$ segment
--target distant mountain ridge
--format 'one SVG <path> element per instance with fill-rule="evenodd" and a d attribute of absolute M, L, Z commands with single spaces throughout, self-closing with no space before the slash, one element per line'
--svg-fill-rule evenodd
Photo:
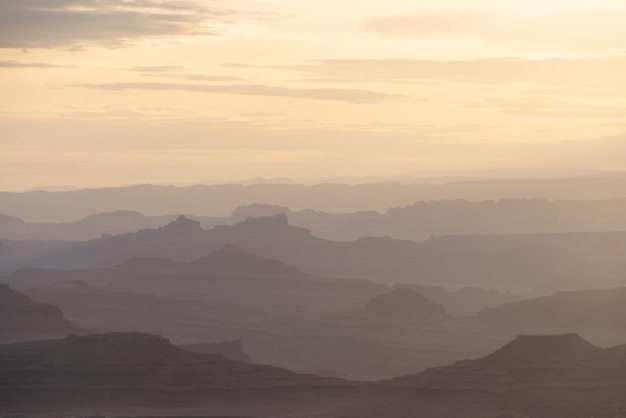
<path fill-rule="evenodd" d="M 258 204 L 239 207 L 231 214 L 231 223 L 245 217 L 269 216 L 278 213 L 286 213 L 292 225 L 310 229 L 316 236 L 334 240 L 352 240 L 367 236 L 388 236 L 393 238 L 420 241 L 433 237 L 452 235 L 498 235 L 617 231 L 626 231 L 626 197 L 607 200 L 551 200 L 535 198 L 531 199 L 501 199 L 482 201 L 470 201 L 461 199 L 421 201 L 399 207 L 392 207 L 380 213 L 373 211 L 364 211 L 348 213 L 332 213 L 308 209 L 296 211 L 284 206 Z"/>
<path fill-rule="evenodd" d="M 494 201 L 472 202 L 464 200 L 419 201 L 403 207 L 391 207 L 380 213 L 373 211 L 334 213 L 308 209 L 296 211 L 286 206 L 255 204 L 236 207 L 229 216 L 218 217 L 186 215 L 187 219 L 199 222 L 205 230 L 221 225 L 232 225 L 250 218 L 262 218 L 284 213 L 292 225 L 308 229 L 318 237 L 334 240 L 352 240 L 368 236 L 388 236 L 394 238 L 422 241 L 432 237 L 468 235 L 496 235 L 626 231 L 626 197 L 617 199 L 588 201 L 532 199 L 506 199 Z M 19 240 L 86 240 L 164 226 L 176 219 L 176 215 L 147 216 L 135 211 L 119 210 L 113 212 L 90 215 L 76 222 L 62 223 L 27 223 L 17 217 L 0 214 L 0 239 Z"/>
<path fill-rule="evenodd" d="M 428 184 L 373 183 L 356 185 L 334 184 L 323 184 L 311 186 L 280 184 L 228 185 L 200 185 L 185 187 L 143 185 L 59 192 L 28 192 L 22 193 L 0 192 L 0 213 L 22 218 L 30 222 L 69 222 L 96 213 L 124 210 L 137 211 L 151 216 L 172 213 L 191 213 L 204 216 L 227 216 L 235 207 L 256 203 L 285 206 L 297 211 L 309 209 L 340 213 L 370 210 L 383 212 L 392 207 L 400 207 L 422 201 L 453 199 L 464 199 L 472 201 L 483 201 L 495 199 L 530 199 L 535 198 L 585 200 L 623 198 L 626 187 L 626 176 L 592 177 L 540 180 L 500 180 L 452 182 L 439 185 Z"/>

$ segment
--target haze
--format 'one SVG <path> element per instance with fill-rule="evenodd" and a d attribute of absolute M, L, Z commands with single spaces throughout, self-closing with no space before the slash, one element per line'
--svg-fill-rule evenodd
<path fill-rule="evenodd" d="M 23 190 L 44 185 L 89 187 L 145 183 L 182 183 L 284 176 L 298 179 L 396 175 L 415 170 L 436 171 L 514 168 L 621 170 L 626 164 L 626 24 L 626 9 L 621 1 L 436 1 L 278 1 L 139 1 L 1 0 L 0 7 L 0 187 L 5 190 Z"/>

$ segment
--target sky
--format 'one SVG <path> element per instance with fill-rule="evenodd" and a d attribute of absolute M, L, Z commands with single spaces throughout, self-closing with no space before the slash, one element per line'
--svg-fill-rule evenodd
<path fill-rule="evenodd" d="M 230 181 L 261 177 L 319 178 L 388 176 L 423 171 L 559 168 L 598 170 L 626 170 L 626 6 L 622 0 L 410 0 L 395 2 L 376 0 L 0 0 L 0 190 L 22 190 L 43 186 L 95 187 L 150 183 L 186 183 L 221 180 Z"/>

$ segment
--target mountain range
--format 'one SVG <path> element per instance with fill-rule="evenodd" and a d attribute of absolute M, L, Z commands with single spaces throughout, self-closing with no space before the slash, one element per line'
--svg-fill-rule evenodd
<path fill-rule="evenodd" d="M 308 209 L 295 211 L 286 206 L 255 204 L 236 207 L 229 216 L 205 216 L 185 215 L 190 219 L 200 222 L 204 230 L 220 225 L 231 225 L 251 217 L 264 217 L 283 213 L 287 215 L 292 225 L 310 230 L 315 235 L 322 238 L 341 241 L 352 240 L 368 236 L 388 236 L 393 238 L 423 241 L 433 236 L 454 235 L 495 235 L 617 231 L 626 231 L 626 198 L 584 201 L 574 200 L 549 200 L 537 199 L 510 199 L 476 202 L 461 200 L 419 201 L 403 207 L 392 207 L 381 212 L 369 211 L 334 213 Z M 112 212 L 89 215 L 77 221 L 62 223 L 27 222 L 14 216 L 0 215 L 0 239 L 19 240 L 87 240 L 163 226 L 176 219 L 176 215 L 162 215 L 148 216 L 135 211 L 117 210 Z"/>
<path fill-rule="evenodd" d="M 189 213 L 202 216 L 226 216 L 239 206 L 256 203 L 285 206 L 297 211 L 308 209 L 339 213 L 369 210 L 382 212 L 392 207 L 402 207 L 420 201 L 455 199 L 464 199 L 477 202 L 496 199 L 530 199 L 534 198 L 588 200 L 623 198 L 626 187 L 626 177 L 617 175 L 613 177 L 581 177 L 557 179 L 460 181 L 441 184 L 428 184 L 374 183 L 353 185 L 339 184 L 323 184 L 308 186 L 289 184 L 255 184 L 247 186 L 233 184 L 217 185 L 198 185 L 185 187 L 146 185 L 52 192 L 36 191 L 19 193 L 13 192 L 0 192 L 0 213 L 22 218 L 28 222 L 71 222 L 95 213 L 110 212 L 120 210 L 136 211 L 150 216 L 178 213 Z"/>
<path fill-rule="evenodd" d="M 209 230 L 202 229 L 199 222 L 180 216 L 174 222 L 156 229 L 147 229 L 134 233 L 117 235 L 89 241 L 0 241 L 0 272 L 10 273 L 22 267 L 39 267 L 71 269 L 113 267 L 130 258 L 169 258 L 178 262 L 191 262 L 229 244 L 294 267 L 304 272 L 316 275 L 344 277 L 364 277 L 387 283 L 405 283 L 456 286 L 471 286 L 529 291 L 538 288 L 545 294 L 558 290 L 572 290 L 588 288 L 592 285 L 608 288 L 619 286 L 625 266 L 620 255 L 626 252 L 626 233 L 600 233 L 572 235 L 583 238 L 598 237 L 590 247 L 576 248 L 556 247 L 546 251 L 543 244 L 510 248 L 504 246 L 502 251 L 492 252 L 437 246 L 430 242 L 422 243 L 378 237 L 369 237 L 347 242 L 326 240 L 316 237 L 308 230 L 290 225 L 286 215 L 279 214 L 268 217 L 247 219 L 232 225 L 215 227 Z"/>

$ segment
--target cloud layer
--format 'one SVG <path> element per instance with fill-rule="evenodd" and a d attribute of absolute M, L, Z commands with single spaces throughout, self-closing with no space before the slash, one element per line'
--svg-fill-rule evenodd
<path fill-rule="evenodd" d="M 102 0 L 94 1 L 66 0 L 0 0 L 0 48 L 73 48 L 88 44 L 110 47 L 128 46 L 133 40 L 176 36 L 215 35 L 219 32 L 212 23 L 224 23 L 238 12 L 208 7 L 206 1 L 186 0 L 160 1 L 156 0 Z"/>
<path fill-rule="evenodd" d="M 359 89 L 303 89 L 261 85 L 216 85 L 176 83 L 123 82 L 119 83 L 87 84 L 79 85 L 82 87 L 101 90 L 118 91 L 134 90 L 153 91 L 183 91 L 207 93 L 235 94 L 240 95 L 286 97 L 305 99 L 320 100 L 342 101 L 359 104 L 372 103 L 402 98 L 403 96 L 394 95 Z"/>
<path fill-rule="evenodd" d="M 37 62 L 28 62 L 6 61 L 0 61 L 0 68 L 18 68 L 16 69 L 25 68 L 41 68 L 39 69 L 48 68 L 71 68 L 70 66 L 58 65 L 49 63 Z"/>
<path fill-rule="evenodd" d="M 592 88 L 626 88 L 626 56 L 608 57 L 528 59 L 522 58 L 487 58 L 467 60 L 376 59 L 337 59 L 317 60 L 305 65 L 271 68 L 298 71 L 316 81 L 344 83 L 349 82 L 416 82 L 428 80 L 443 80 L 455 82 L 492 85 L 514 83 L 528 83 L 532 84 L 582 86 Z M 228 67 L 243 67 L 239 64 L 229 64 Z"/>

